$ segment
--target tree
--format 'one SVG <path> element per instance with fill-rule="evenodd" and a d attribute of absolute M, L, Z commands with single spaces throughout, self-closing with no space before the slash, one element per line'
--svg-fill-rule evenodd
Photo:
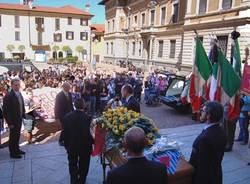
<path fill-rule="evenodd" d="M 56 45 L 52 47 L 52 50 L 56 52 L 60 50 L 60 47 Z"/>
<path fill-rule="evenodd" d="M 68 46 L 63 46 L 62 49 L 66 54 L 67 57 L 67 52 L 71 51 L 71 48 Z"/>
<path fill-rule="evenodd" d="M 79 45 L 79 46 L 76 47 L 76 52 L 80 53 L 79 54 L 79 58 L 81 58 L 81 53 L 83 53 L 84 49 L 83 47 Z"/>
<path fill-rule="evenodd" d="M 14 51 L 15 47 L 16 46 L 9 44 L 9 46 L 8 44 L 6 48 L 10 53 L 10 54 Z"/>
<path fill-rule="evenodd" d="M 24 45 L 20 45 L 18 48 L 18 49 L 22 54 L 25 49 L 25 46 Z"/>

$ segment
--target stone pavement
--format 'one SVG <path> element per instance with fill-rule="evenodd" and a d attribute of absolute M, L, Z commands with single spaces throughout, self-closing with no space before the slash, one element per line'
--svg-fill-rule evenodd
<path fill-rule="evenodd" d="M 69 177 L 65 150 L 55 142 L 41 145 L 26 145 L 21 148 L 27 152 L 25 159 L 15 160 L 9 159 L 8 151 L 7 148 L 0 150 L 0 184 L 69 184 Z M 224 184 L 250 184 L 250 166 L 245 165 L 250 161 L 250 150 L 246 146 L 242 146 L 236 143 L 233 152 L 229 153 L 226 153 L 223 162 Z M 171 139 L 178 141 L 181 145 L 181 150 L 186 159 L 189 159 L 192 144 L 195 138 L 201 131 L 204 126 L 199 124 L 197 125 L 192 125 L 175 128 L 161 129 L 161 134 L 166 135 Z M 92 158 L 87 184 L 102 184 L 102 171 L 99 158 Z"/>

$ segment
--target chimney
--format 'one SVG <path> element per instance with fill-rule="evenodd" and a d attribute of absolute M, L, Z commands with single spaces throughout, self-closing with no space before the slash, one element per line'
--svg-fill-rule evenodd
<path fill-rule="evenodd" d="M 27 0 L 28 2 L 29 8 L 32 9 L 33 9 L 33 0 Z"/>
<path fill-rule="evenodd" d="M 85 11 L 89 12 L 90 11 L 90 7 L 91 7 L 89 3 L 86 3 L 85 7 Z"/>

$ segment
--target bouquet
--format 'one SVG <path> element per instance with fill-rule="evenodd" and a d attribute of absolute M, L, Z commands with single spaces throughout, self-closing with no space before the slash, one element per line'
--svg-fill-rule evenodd
<path fill-rule="evenodd" d="M 114 147 L 119 147 L 117 148 L 122 149 L 122 143 L 124 135 L 125 132 L 130 128 L 134 126 L 135 126 L 139 127 L 143 129 L 146 135 L 148 142 L 148 146 L 152 146 L 157 138 L 159 137 L 158 130 L 154 124 L 152 120 L 146 117 L 145 116 L 131 110 L 126 110 L 128 109 L 124 107 L 120 107 L 116 109 L 108 109 L 107 111 L 103 112 L 102 116 L 96 120 L 97 124 L 107 131 L 106 137 L 105 138 L 105 142 L 106 150 L 110 150 Z"/>

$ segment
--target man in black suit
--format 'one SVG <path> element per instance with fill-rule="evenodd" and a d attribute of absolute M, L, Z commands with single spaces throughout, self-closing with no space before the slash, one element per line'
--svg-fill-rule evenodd
<path fill-rule="evenodd" d="M 21 155 L 26 153 L 22 151 L 21 151 L 19 147 L 20 132 L 21 130 L 22 123 L 22 119 L 25 118 L 25 114 L 24 101 L 22 95 L 19 90 L 20 90 L 20 80 L 19 78 L 16 78 L 12 79 L 11 84 L 12 90 L 4 97 L 3 102 L 3 116 L 6 121 L 8 125 L 10 130 L 9 139 L 9 146 L 10 156 L 11 158 L 15 158 L 17 159 L 22 158 Z"/>
<path fill-rule="evenodd" d="M 85 183 L 89 168 L 91 152 L 92 152 L 92 145 L 94 142 L 90 132 L 91 117 L 88 116 L 84 111 L 84 103 L 82 99 L 78 99 L 74 102 L 75 110 L 69 113 L 65 116 L 63 120 L 64 130 L 64 142 L 68 155 L 69 169 L 71 181 L 71 184 L 83 184 Z"/>
<path fill-rule="evenodd" d="M 67 82 L 65 82 L 62 87 L 63 88 L 61 92 L 57 94 L 55 102 L 55 110 L 54 108 L 55 113 L 55 117 L 56 121 L 60 123 L 61 125 L 62 131 L 59 140 L 59 145 L 63 146 L 64 143 L 63 136 L 64 127 L 63 126 L 62 121 L 65 115 L 70 112 L 73 111 L 72 94 L 71 96 L 70 89 L 71 87 L 69 83 Z"/>
<path fill-rule="evenodd" d="M 121 90 L 122 96 L 122 97 L 126 99 L 126 101 L 125 108 L 126 106 L 128 110 L 132 110 L 136 112 L 140 113 L 140 105 L 139 103 L 133 95 L 133 87 L 129 84 L 127 84 L 123 86 Z"/>
<path fill-rule="evenodd" d="M 125 134 L 124 143 L 126 148 L 128 152 L 128 162 L 122 166 L 111 170 L 108 174 L 107 180 L 107 184 L 168 184 L 167 177 L 167 171 L 165 166 L 161 164 L 152 161 L 148 161 L 143 155 L 143 151 L 145 147 L 146 143 L 146 139 L 144 131 L 140 128 L 136 127 L 131 127 Z"/>
<path fill-rule="evenodd" d="M 222 119 L 223 113 L 223 107 L 219 103 L 215 102 L 209 102 L 202 108 L 201 120 L 207 123 L 204 129 L 200 135 L 196 139 L 193 144 L 193 148 L 190 160 L 191 165 L 194 167 L 193 184 L 222 184 L 222 170 L 221 163 L 223 159 L 226 142 L 226 137 L 218 122 Z"/>

